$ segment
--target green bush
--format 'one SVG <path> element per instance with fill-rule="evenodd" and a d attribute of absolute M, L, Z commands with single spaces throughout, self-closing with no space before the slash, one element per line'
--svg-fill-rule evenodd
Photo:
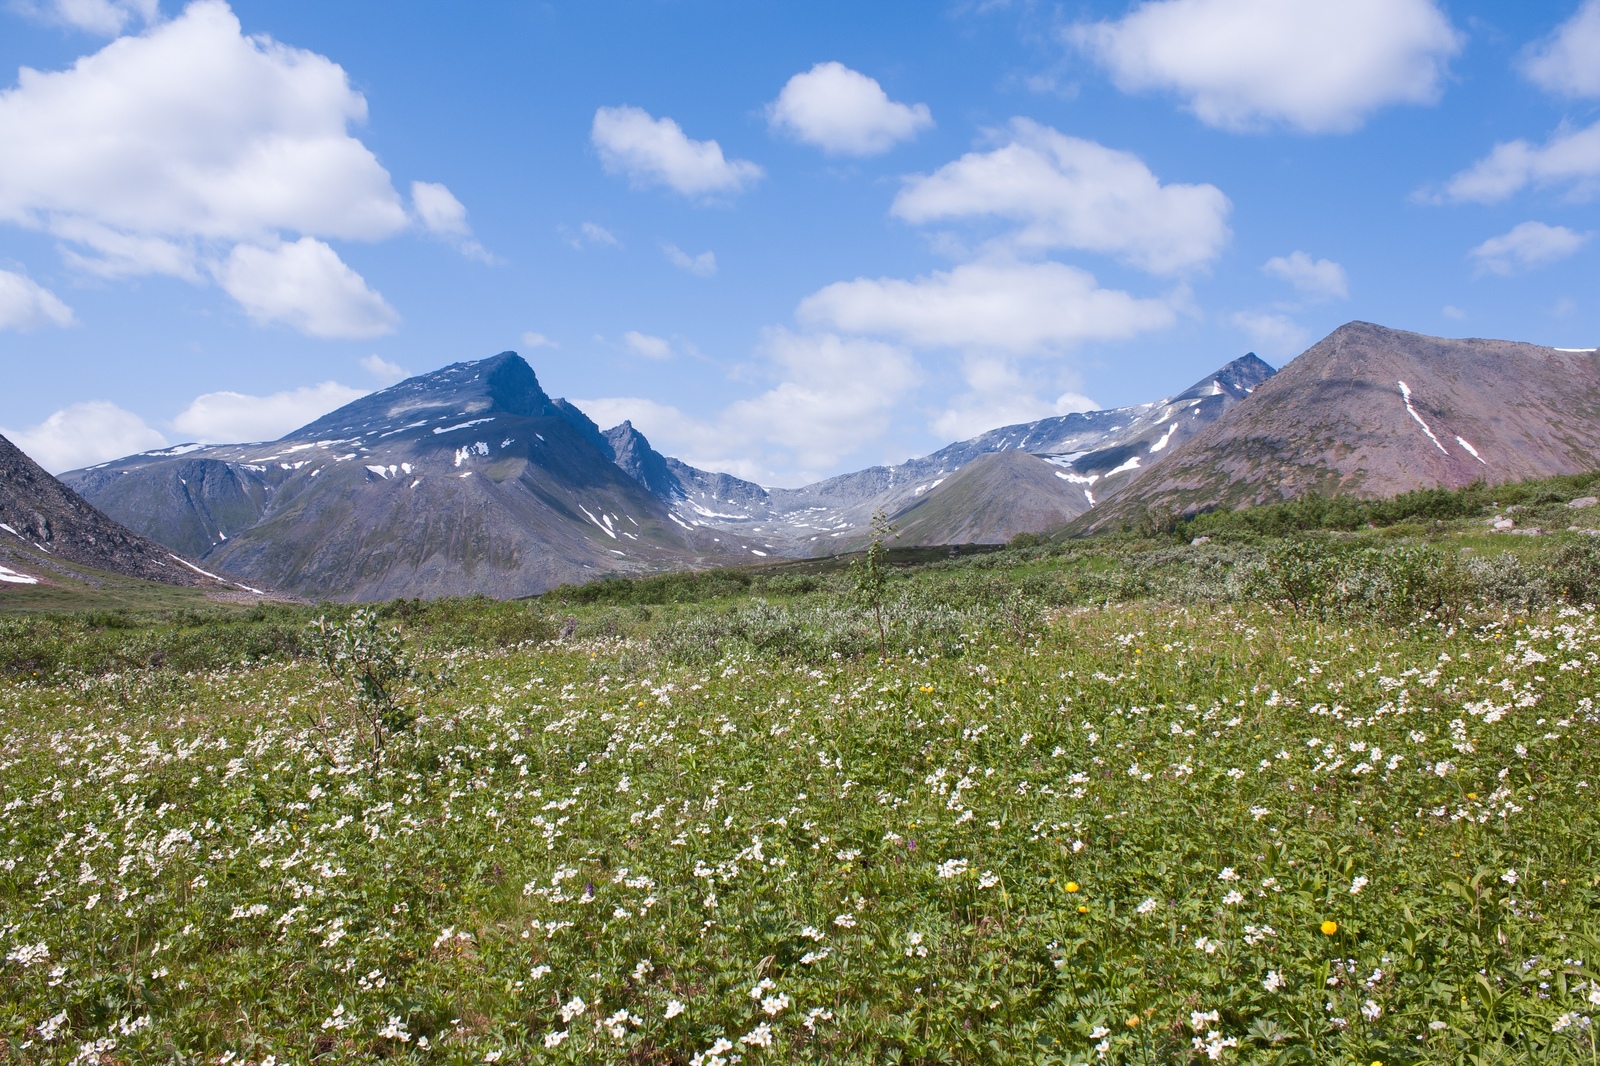
<path fill-rule="evenodd" d="M 1600 602 L 1600 544 L 1595 537 L 1585 537 L 1581 540 L 1561 546 L 1549 561 L 1548 569 L 1550 585 L 1555 593 L 1570 602 L 1577 604 L 1592 604 Z"/>

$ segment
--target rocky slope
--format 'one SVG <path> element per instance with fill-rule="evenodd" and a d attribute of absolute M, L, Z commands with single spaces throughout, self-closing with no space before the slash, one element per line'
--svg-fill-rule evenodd
<path fill-rule="evenodd" d="M 1023 532 L 1050 532 L 1065 525 L 1086 510 L 1082 488 L 1064 480 L 1061 469 L 1038 456 L 1018 450 L 982 454 L 948 477 L 936 492 L 927 493 L 893 516 L 897 532 L 892 544 L 897 547 L 950 544 L 1002 544 Z"/>
<path fill-rule="evenodd" d="M 1501 340 L 1449 340 L 1352 321 L 1291 362 L 1244 403 L 1225 414 L 1089 516 L 1079 519 L 1073 530 L 1094 531 L 1155 516 L 1189 514 L 1216 507 L 1271 503 L 1308 490 L 1383 497 L 1423 487 L 1460 487 L 1480 479 L 1494 483 L 1589 470 L 1600 465 L 1600 356 L 1593 350 L 1564 350 Z"/>
<path fill-rule="evenodd" d="M 360 600 L 454 594 L 526 595 L 612 571 L 635 572 L 692 565 L 742 551 L 733 540 L 674 521 L 666 506 L 614 463 L 608 440 L 575 407 L 545 395 L 528 363 L 510 352 L 419 376 L 367 396 L 269 444 L 177 448 L 139 455 L 64 475 L 84 496 L 153 538 L 187 547 L 210 565 L 312 597 Z"/>
<path fill-rule="evenodd" d="M 33 585 L 60 577 L 75 581 L 95 580 L 84 568 L 164 584 L 208 589 L 258 592 L 221 574 L 212 573 L 157 543 L 112 520 L 39 466 L 4 437 L 0 435 L 0 585 Z"/>

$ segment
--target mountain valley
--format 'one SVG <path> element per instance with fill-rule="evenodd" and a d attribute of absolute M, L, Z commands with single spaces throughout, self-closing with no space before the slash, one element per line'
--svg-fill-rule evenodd
<path fill-rule="evenodd" d="M 1095 533 L 1170 515 L 1270 502 L 1308 491 L 1381 496 L 1421 487 L 1515 480 L 1589 469 L 1600 446 L 1600 363 L 1593 352 L 1496 341 L 1438 339 L 1359 322 L 1345 325 L 1278 372 L 1253 354 L 1234 360 L 1172 397 L 1129 407 L 1071 414 L 996 429 L 901 464 L 871 467 L 797 488 L 770 488 L 664 456 L 628 421 L 604 431 L 569 401 L 548 397 L 528 363 L 512 352 L 406 379 L 266 444 L 170 447 L 67 473 L 61 480 L 117 522 L 219 572 L 307 597 L 358 600 L 473 593 L 519 597 L 596 577 L 838 554 L 865 545 L 875 511 L 892 517 L 902 547 L 1005 542 L 1020 533 Z"/>

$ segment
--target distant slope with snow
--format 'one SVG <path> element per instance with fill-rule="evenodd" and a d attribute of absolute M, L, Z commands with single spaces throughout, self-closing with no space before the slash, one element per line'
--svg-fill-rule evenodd
<path fill-rule="evenodd" d="M 720 561 L 739 548 L 715 533 L 674 523 L 665 505 L 617 465 L 611 444 L 577 408 L 545 395 L 528 363 L 510 352 L 412 378 L 356 401 L 270 444 L 183 447 L 133 456 L 63 476 L 86 497 L 156 540 L 183 546 L 211 565 L 308 596 L 355 600 L 481 593 L 498 596 L 526 595 L 611 572 L 646 572 Z"/>
<path fill-rule="evenodd" d="M 33 586 L 59 579 L 80 583 L 86 579 L 84 568 L 161 584 L 249 594 L 255 591 L 233 580 L 230 575 L 211 572 L 154 541 L 114 521 L 40 466 L 0 435 L 0 586 Z"/>
<path fill-rule="evenodd" d="M 1423 487 L 1460 487 L 1481 479 L 1492 484 L 1600 468 L 1600 356 L 1592 350 L 1551 348 L 1501 340 L 1449 340 L 1353 321 L 1334 332 L 1283 368 L 1248 400 L 1210 425 L 1092 515 L 1079 518 L 1073 529 L 1092 532 L 1155 517 L 1274 502 L 1308 491 L 1384 497 Z"/>
<path fill-rule="evenodd" d="M 1007 542 L 1020 533 L 1053 532 L 1086 510 L 1081 489 L 1066 480 L 1064 470 L 1027 451 L 1013 450 L 982 454 L 947 479 L 937 490 L 926 494 L 893 517 L 897 530 L 894 546 L 916 546 Z"/>
<path fill-rule="evenodd" d="M 619 445 L 618 460 L 653 490 L 671 508 L 674 521 L 736 537 L 744 549 L 789 555 L 821 555 L 854 549 L 868 534 L 872 514 L 880 509 L 893 517 L 920 507 L 917 534 L 903 533 L 900 543 L 962 543 L 962 531 L 986 528 L 981 516 L 961 516 L 950 500 L 931 510 L 921 505 L 981 457 L 1011 451 L 1036 455 L 1057 467 L 1047 493 L 1052 503 L 1041 509 L 1022 499 L 1004 509 L 1014 516 L 1033 514 L 1047 524 L 1015 532 L 1046 532 L 1090 508 L 1243 400 L 1275 371 L 1251 353 L 1227 364 L 1178 395 L 1130 407 L 1070 414 L 996 429 L 902 464 L 870 467 L 794 489 L 766 488 L 726 475 L 703 472 L 666 457 L 670 485 L 658 472 L 648 444 L 630 425 L 606 431 Z M 950 516 L 948 529 L 926 520 L 934 512 Z M 1001 521 L 993 529 L 1011 528 Z"/>

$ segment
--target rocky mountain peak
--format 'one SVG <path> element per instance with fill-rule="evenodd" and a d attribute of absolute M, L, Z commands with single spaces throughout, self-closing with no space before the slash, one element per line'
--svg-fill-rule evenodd
<path fill-rule="evenodd" d="M 654 495 L 669 503 L 687 495 L 684 485 L 669 467 L 667 459 L 652 447 L 646 437 L 635 428 L 628 419 L 606 431 L 604 435 L 615 463 Z"/>
<path fill-rule="evenodd" d="M 486 359 L 452 364 L 432 373 L 417 375 L 355 401 L 286 435 L 282 440 L 306 440 L 355 437 L 402 428 L 421 428 L 424 422 L 453 419 L 489 418 L 498 414 L 531 417 L 563 414 L 542 388 L 532 367 L 518 354 L 508 350 Z"/>

